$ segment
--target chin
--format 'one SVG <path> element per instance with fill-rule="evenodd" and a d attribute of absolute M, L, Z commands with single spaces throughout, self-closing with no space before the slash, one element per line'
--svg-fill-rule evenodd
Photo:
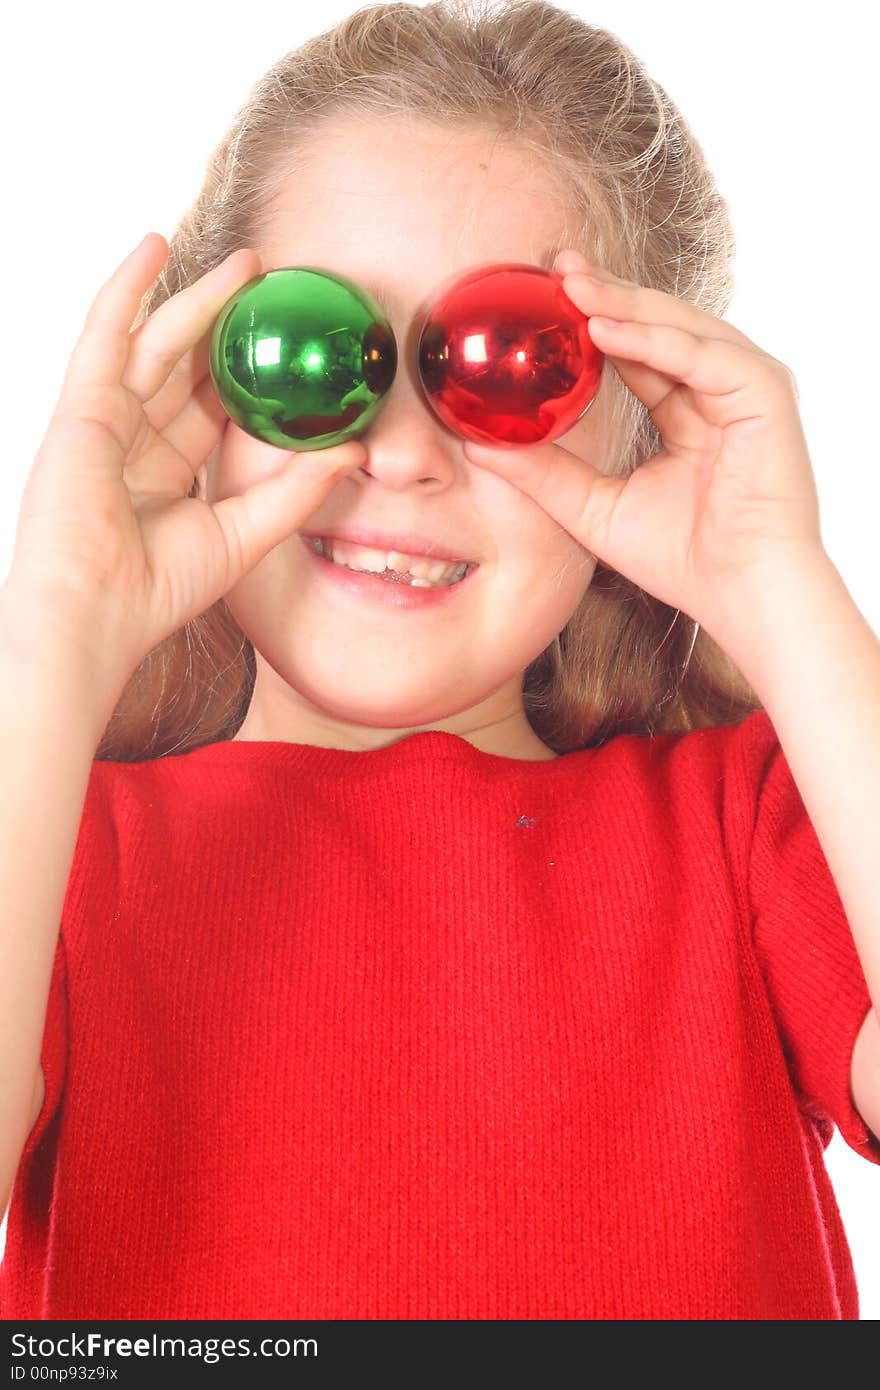
<path fill-rule="evenodd" d="M 416 728 L 436 723 L 452 716 L 478 702 L 478 695 L 473 699 L 464 696 L 459 686 L 444 699 L 435 688 L 429 693 L 424 691 L 404 692 L 389 682 L 387 669 L 374 692 L 365 688 L 362 680 L 357 680 L 357 699 L 352 699 L 354 680 L 350 679 L 336 689 L 332 680 L 320 685 L 309 681 L 290 681 L 291 686 L 306 700 L 325 715 L 344 723 L 376 729 L 397 729 Z"/>
<path fill-rule="evenodd" d="M 420 728 L 441 722 L 461 712 L 458 708 L 433 704 L 429 706 L 402 705 L 398 702 L 368 705 L 360 703 L 354 708 L 350 702 L 335 705 L 325 699 L 316 704 L 327 714 L 334 718 L 346 723 L 371 729 L 395 730 Z"/>

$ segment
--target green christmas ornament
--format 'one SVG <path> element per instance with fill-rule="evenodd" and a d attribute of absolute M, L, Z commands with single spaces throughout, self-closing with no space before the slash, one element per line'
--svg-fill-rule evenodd
<path fill-rule="evenodd" d="M 298 452 L 325 449 L 359 436 L 377 415 L 393 382 L 397 366 L 397 348 L 392 328 L 375 300 L 355 282 L 334 272 L 310 266 L 281 268 L 259 275 L 242 286 L 224 305 L 213 327 L 208 369 L 224 410 L 245 431 L 268 444 Z"/>

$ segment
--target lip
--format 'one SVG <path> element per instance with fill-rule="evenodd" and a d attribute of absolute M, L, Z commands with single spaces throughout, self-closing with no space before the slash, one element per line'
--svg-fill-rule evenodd
<path fill-rule="evenodd" d="M 387 551 L 397 551 L 403 554 L 421 556 L 453 563 L 463 562 L 476 567 L 478 560 L 454 553 L 426 538 L 412 533 L 393 535 L 354 526 L 332 526 L 319 530 L 303 530 L 299 534 L 316 538 L 334 539 L 360 546 Z"/>
<path fill-rule="evenodd" d="M 421 608 L 446 601 L 468 587 L 480 567 L 475 564 L 457 584 L 436 588 L 415 588 L 405 583 L 398 583 L 382 579 L 378 575 L 346 569 L 318 554 L 305 537 L 311 533 L 298 533 L 304 550 L 315 566 L 318 573 L 339 589 L 343 589 L 356 596 L 368 599 L 400 610 Z"/>

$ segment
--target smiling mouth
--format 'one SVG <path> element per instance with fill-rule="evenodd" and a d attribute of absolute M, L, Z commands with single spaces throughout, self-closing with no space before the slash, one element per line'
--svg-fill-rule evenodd
<path fill-rule="evenodd" d="M 433 561 L 425 557 L 407 556 L 395 551 L 387 552 L 352 546 L 326 538 L 303 536 L 304 541 L 317 555 L 338 567 L 384 580 L 388 583 L 420 588 L 445 588 L 460 583 L 475 566 L 466 561 L 451 563 Z M 351 563 L 355 551 L 361 552 L 362 564 Z"/>

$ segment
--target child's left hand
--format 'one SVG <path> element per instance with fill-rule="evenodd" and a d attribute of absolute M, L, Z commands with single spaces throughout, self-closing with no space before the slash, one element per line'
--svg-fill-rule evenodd
<path fill-rule="evenodd" d="M 728 323 L 666 293 L 623 281 L 568 249 L 558 256 L 555 268 L 565 276 L 564 292 L 584 314 L 618 317 L 622 326 L 610 328 L 591 317 L 589 332 L 631 390 L 648 408 L 665 447 L 625 477 L 607 476 L 555 441 L 514 450 L 464 443 L 465 456 L 523 490 L 593 555 L 655 596 L 699 621 L 719 641 L 752 576 L 766 575 L 768 567 L 822 558 L 818 497 L 798 406 L 795 380 L 789 369 Z M 605 283 L 593 284 L 572 270 L 599 274 Z"/>

